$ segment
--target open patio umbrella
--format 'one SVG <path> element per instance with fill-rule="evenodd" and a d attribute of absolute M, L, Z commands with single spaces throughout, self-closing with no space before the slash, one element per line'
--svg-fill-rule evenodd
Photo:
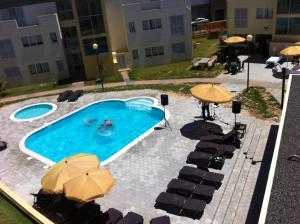
<path fill-rule="evenodd" d="M 280 51 L 280 55 L 281 54 L 285 56 L 299 56 L 300 54 L 300 46 L 291 46 L 289 47 L 288 47 Z"/>
<path fill-rule="evenodd" d="M 228 44 L 235 44 L 245 42 L 246 40 L 245 38 L 237 36 L 234 36 L 230 37 L 224 40 L 225 43 Z"/>
<path fill-rule="evenodd" d="M 110 191 L 115 184 L 115 181 L 110 172 L 111 171 L 93 168 L 88 171 L 80 176 L 76 177 L 64 184 L 64 190 L 66 198 L 71 200 L 75 200 L 81 202 L 88 202 L 96 199 L 97 198 L 102 197 Z"/>
<path fill-rule="evenodd" d="M 51 167 L 48 171 L 42 178 L 41 182 L 42 188 L 45 192 L 51 193 L 55 193 L 55 194 L 63 192 L 63 184 L 73 178 L 83 173 L 92 168 L 97 168 L 100 164 L 97 156 L 95 155 L 81 153 L 64 159 Z"/>
<path fill-rule="evenodd" d="M 194 87 L 190 89 L 191 94 L 196 98 L 202 101 L 216 103 L 225 103 L 230 101 L 234 98 L 233 97 L 230 92 L 229 92 L 223 88 L 217 85 L 211 84 L 202 84 L 200 85 L 194 86 Z"/>

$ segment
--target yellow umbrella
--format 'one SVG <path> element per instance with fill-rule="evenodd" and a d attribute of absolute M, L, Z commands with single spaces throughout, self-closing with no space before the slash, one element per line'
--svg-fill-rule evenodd
<path fill-rule="evenodd" d="M 65 195 L 68 199 L 83 202 L 88 202 L 96 199 L 97 198 L 102 197 L 110 191 L 115 184 L 115 180 L 113 178 L 109 170 L 104 170 L 93 168 L 88 171 L 80 176 L 76 177 L 64 184 L 64 189 Z"/>
<path fill-rule="evenodd" d="M 280 51 L 280 55 L 281 54 L 285 56 L 299 56 L 300 54 L 300 46 L 291 46 L 289 47 L 288 47 Z"/>
<path fill-rule="evenodd" d="M 68 158 L 64 159 L 51 167 L 48 171 L 42 178 L 41 182 L 43 190 L 49 193 L 63 193 L 63 184 L 73 178 L 81 174 L 94 167 L 94 168 L 99 167 L 100 163 L 96 155 L 82 153 L 75 155 Z"/>
<path fill-rule="evenodd" d="M 233 98 L 231 94 L 231 93 L 219 86 L 212 84 L 205 84 L 201 85 L 198 85 L 190 89 L 191 94 L 195 97 L 201 100 L 206 102 L 223 103 L 231 101 Z"/>
<path fill-rule="evenodd" d="M 241 43 L 246 41 L 246 39 L 242 37 L 237 36 L 234 36 L 230 37 L 224 40 L 225 43 L 230 44 Z"/>

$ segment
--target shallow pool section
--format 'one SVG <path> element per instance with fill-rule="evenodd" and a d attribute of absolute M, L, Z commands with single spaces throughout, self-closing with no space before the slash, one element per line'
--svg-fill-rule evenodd
<path fill-rule="evenodd" d="M 162 109 L 156 105 L 158 101 L 153 98 L 142 97 L 144 98 L 133 98 L 126 100 L 120 100 L 118 99 L 94 102 L 51 123 L 29 134 L 22 139 L 20 143 L 21 150 L 29 154 L 50 165 L 51 165 L 69 156 L 79 153 L 87 153 L 96 154 L 99 158 L 102 166 L 112 161 L 154 130 L 154 127 L 160 125 L 164 118 L 164 113 Z M 113 126 L 102 126 L 105 120 L 110 120 Z"/>
<path fill-rule="evenodd" d="M 11 114 L 10 118 L 11 120 L 19 122 L 20 121 L 29 121 L 43 117 L 48 115 L 53 112 L 57 109 L 57 106 L 55 104 L 51 103 L 40 103 L 38 104 L 33 104 L 19 109 L 13 113 Z"/>

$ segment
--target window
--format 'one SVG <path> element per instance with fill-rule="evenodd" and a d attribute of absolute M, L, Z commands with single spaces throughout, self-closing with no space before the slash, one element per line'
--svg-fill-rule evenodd
<path fill-rule="evenodd" d="M 7 78 L 17 77 L 21 75 L 20 71 L 18 67 L 8 67 L 4 69 L 5 73 Z"/>
<path fill-rule="evenodd" d="M 183 35 L 184 33 L 184 23 L 183 16 L 181 15 L 177 16 L 171 16 L 170 18 L 170 22 L 171 34 L 174 35 L 178 34 Z"/>
<path fill-rule="evenodd" d="M 4 40 L 0 40 L 0 57 L 1 59 L 14 58 L 15 56 L 14 47 L 13 49 L 12 41 L 9 39 L 2 39 Z"/>
<path fill-rule="evenodd" d="M 56 61 L 56 63 L 58 71 L 63 72 L 64 70 L 64 66 L 62 61 L 60 60 L 58 61 Z"/>
<path fill-rule="evenodd" d="M 132 50 L 132 55 L 134 60 L 140 59 L 139 58 L 138 50 L 136 49 L 134 50 Z"/>
<path fill-rule="evenodd" d="M 51 33 L 50 34 L 50 38 L 53 44 L 54 43 L 58 42 L 57 36 L 55 32 Z"/>
<path fill-rule="evenodd" d="M 149 30 L 149 24 L 148 20 L 143 20 L 142 22 L 143 30 Z"/>
<path fill-rule="evenodd" d="M 146 48 L 145 49 L 145 56 L 148 57 L 163 55 L 164 55 L 164 50 L 163 46 L 156 46 L 158 47 Z"/>
<path fill-rule="evenodd" d="M 175 53 L 184 53 L 185 51 L 185 47 L 184 42 L 179 42 L 181 43 L 176 43 L 172 44 L 172 52 Z"/>
<path fill-rule="evenodd" d="M 83 36 L 96 34 L 105 33 L 104 21 L 103 20 L 101 1 L 97 0 L 76 0 L 77 10 L 81 33 Z"/>
<path fill-rule="evenodd" d="M 29 47 L 29 45 L 30 47 L 29 42 L 27 37 L 23 37 L 21 38 L 23 46 L 24 47 Z"/>
<path fill-rule="evenodd" d="M 259 19 L 271 19 L 272 17 L 272 9 L 266 8 L 257 8 L 256 13 L 256 18 Z"/>
<path fill-rule="evenodd" d="M 30 74 L 36 74 L 37 73 L 35 65 L 28 65 L 28 67 Z"/>
<path fill-rule="evenodd" d="M 99 47 L 97 51 L 97 53 L 103 53 L 108 52 L 108 47 L 106 37 L 99 37 L 101 38 L 91 39 L 84 39 L 83 42 L 85 54 L 87 56 L 96 54 L 95 50 L 92 48 L 92 44 L 95 42 L 97 43 Z"/>
<path fill-rule="evenodd" d="M 36 38 L 37 41 L 37 45 L 42 45 L 43 44 L 43 40 L 41 35 L 37 35 Z"/>
<path fill-rule="evenodd" d="M 276 23 L 276 34 L 287 35 L 300 35 L 300 18 L 277 18 Z"/>
<path fill-rule="evenodd" d="M 56 5 L 58 13 L 59 20 L 66 20 L 73 19 L 72 6 L 71 0 L 56 0 Z"/>
<path fill-rule="evenodd" d="M 300 0 L 290 0 L 290 13 L 300 13 Z"/>
<path fill-rule="evenodd" d="M 130 33 L 135 33 L 136 32 L 135 29 L 135 24 L 136 23 L 132 22 L 127 23 L 129 24 L 129 29 Z"/>
<path fill-rule="evenodd" d="M 33 46 L 37 45 L 37 40 L 36 36 L 30 36 L 29 39 L 30 45 Z"/>
<path fill-rule="evenodd" d="M 28 65 L 28 67 L 30 74 L 45 73 L 50 72 L 49 65 L 48 63 L 40 63 L 36 64 Z"/>
<path fill-rule="evenodd" d="M 277 12 L 278 14 L 289 13 L 290 4 L 290 0 L 278 0 L 277 3 Z"/>
<path fill-rule="evenodd" d="M 247 8 L 236 8 L 235 11 L 235 27 L 238 28 L 246 28 L 247 26 L 248 11 Z"/>
<path fill-rule="evenodd" d="M 150 28 L 151 29 L 161 29 L 161 19 L 151 19 L 149 20 Z"/>

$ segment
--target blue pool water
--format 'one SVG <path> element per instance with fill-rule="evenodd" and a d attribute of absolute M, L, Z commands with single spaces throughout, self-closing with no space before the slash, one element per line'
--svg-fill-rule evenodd
<path fill-rule="evenodd" d="M 126 101 L 114 100 L 98 102 L 82 109 L 30 135 L 25 141 L 26 148 L 54 162 L 58 162 L 64 158 L 79 153 L 89 153 L 96 154 L 102 162 L 112 156 L 120 150 L 157 124 L 162 121 L 164 116 L 163 111 L 152 106 L 153 102 L 146 98 L 138 98 Z M 112 120 L 113 127 L 101 128 L 101 125 L 105 119 Z"/>
<path fill-rule="evenodd" d="M 32 118 L 39 117 L 47 113 L 52 110 L 53 106 L 49 104 L 39 104 L 37 105 L 33 105 L 25 108 L 21 110 L 14 115 L 16 119 L 30 119 Z"/>

